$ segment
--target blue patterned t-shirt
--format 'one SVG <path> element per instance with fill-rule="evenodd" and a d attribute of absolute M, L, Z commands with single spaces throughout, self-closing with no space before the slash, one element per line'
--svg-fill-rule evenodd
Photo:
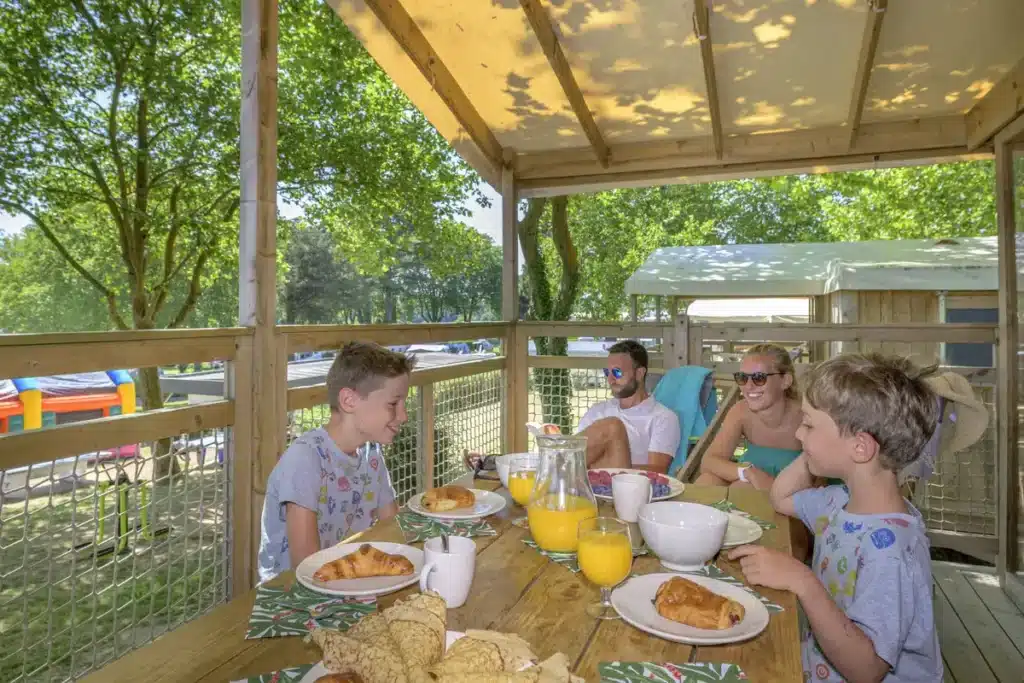
<path fill-rule="evenodd" d="M 921 514 L 907 502 L 910 514 L 857 515 L 845 511 L 850 494 L 844 485 L 802 490 L 793 496 L 797 516 L 816 535 L 812 568 L 837 605 L 872 641 L 876 654 L 890 666 L 883 683 L 920 683 L 943 680 L 943 668 L 933 614 L 931 586 L 932 582 L 929 546 Z M 802 650 L 805 681 L 836 683 L 844 680 L 827 659 L 807 624 L 802 624 Z"/>
<path fill-rule="evenodd" d="M 286 503 L 292 503 L 316 512 L 321 549 L 334 545 L 353 534 L 368 528 L 373 522 L 373 510 L 395 501 L 395 494 L 379 444 L 368 444 L 359 449 L 355 455 L 343 453 L 322 427 L 305 433 L 293 442 L 278 461 L 269 478 L 262 516 L 261 542 L 258 559 L 259 581 L 265 581 L 290 568 L 285 516 Z"/>

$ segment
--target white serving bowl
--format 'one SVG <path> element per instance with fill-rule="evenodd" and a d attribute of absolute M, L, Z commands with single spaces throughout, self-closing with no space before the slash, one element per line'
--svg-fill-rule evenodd
<path fill-rule="evenodd" d="M 540 458 L 539 453 L 533 453 L 526 452 L 522 453 L 514 453 L 501 455 L 495 458 L 496 468 L 502 485 L 507 489 L 510 469 L 512 460 L 518 457 L 528 457 L 534 468 L 538 467 Z"/>
<path fill-rule="evenodd" d="M 697 571 L 721 549 L 728 524 L 728 514 L 710 506 L 686 502 L 662 501 L 644 504 L 638 512 L 638 523 L 645 542 L 658 557 L 665 568 L 678 571 Z"/>

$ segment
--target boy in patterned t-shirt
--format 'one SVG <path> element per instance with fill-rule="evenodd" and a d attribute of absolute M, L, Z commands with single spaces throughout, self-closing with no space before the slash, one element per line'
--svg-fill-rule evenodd
<path fill-rule="evenodd" d="M 936 397 L 921 379 L 932 369 L 922 371 L 906 360 L 873 354 L 847 354 L 823 362 L 809 373 L 803 408 L 803 422 L 796 434 L 804 452 L 776 478 L 770 493 L 776 511 L 800 518 L 815 535 L 813 563 L 810 568 L 785 553 L 757 546 L 738 547 L 729 556 L 740 559 L 744 575 L 751 582 L 796 593 L 806 618 L 802 642 L 804 681 L 878 681 L 907 683 L 942 681 L 943 669 L 933 615 L 929 547 L 921 514 L 900 494 L 897 473 L 918 458 L 934 431 L 938 417 Z M 813 489 L 813 477 L 839 478 L 846 484 Z"/>
<path fill-rule="evenodd" d="M 345 346 L 333 362 L 326 381 L 331 417 L 326 425 L 303 434 L 290 445 L 276 465 L 269 478 L 262 516 L 262 529 L 258 563 L 259 579 L 265 581 L 287 569 L 295 567 L 308 556 L 367 528 L 376 520 L 389 519 L 398 513 L 395 494 L 380 446 L 390 444 L 407 418 L 405 406 L 414 359 L 373 344 L 354 342 Z"/>

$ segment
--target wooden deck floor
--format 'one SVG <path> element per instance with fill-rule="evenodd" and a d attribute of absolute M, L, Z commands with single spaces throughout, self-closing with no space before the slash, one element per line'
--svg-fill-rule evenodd
<path fill-rule="evenodd" d="M 945 683 L 1021 683 L 1024 679 L 1024 613 L 1003 593 L 992 570 L 983 567 L 937 562 L 933 562 L 933 574 L 935 585 L 935 615 L 945 667 Z"/>

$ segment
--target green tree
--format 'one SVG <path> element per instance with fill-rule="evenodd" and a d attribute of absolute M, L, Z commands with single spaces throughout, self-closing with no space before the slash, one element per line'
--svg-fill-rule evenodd
<path fill-rule="evenodd" d="M 569 197 L 559 196 L 549 202 L 543 198 L 528 200 L 526 214 L 518 221 L 517 230 L 524 257 L 527 280 L 529 285 L 531 317 L 538 320 L 568 320 L 575 306 L 580 287 L 580 263 L 569 225 Z M 533 371 L 533 382 L 540 387 L 543 416 L 545 421 L 559 425 L 565 433 L 573 432 L 571 398 L 572 389 L 568 370 L 559 368 L 538 368 Z M 538 354 L 566 356 L 568 349 L 568 340 L 563 337 L 537 337 L 535 341 Z"/>
<path fill-rule="evenodd" d="M 57 3 L 40 0 L 0 0 L 0 167 L 0 210 L 27 216 L 79 278 L 102 300 L 112 327 L 143 329 L 184 326 L 192 317 L 206 285 L 223 279 L 217 271 L 236 260 L 239 187 L 240 14 L 237 1 L 79 0 Z M 326 4 L 312 0 L 284 0 L 281 6 L 280 113 L 281 186 L 286 196 L 339 227 L 343 246 L 364 271 L 382 267 L 372 255 L 387 239 L 382 220 L 401 214 L 418 230 L 428 231 L 440 217 L 456 216 L 473 191 L 475 177 L 375 64 Z M 147 409 L 163 406 L 156 371 L 151 367 L 140 372 L 141 396 Z M 82 242 L 109 245 L 111 257 L 91 262 L 89 246 L 80 250 Z"/>

